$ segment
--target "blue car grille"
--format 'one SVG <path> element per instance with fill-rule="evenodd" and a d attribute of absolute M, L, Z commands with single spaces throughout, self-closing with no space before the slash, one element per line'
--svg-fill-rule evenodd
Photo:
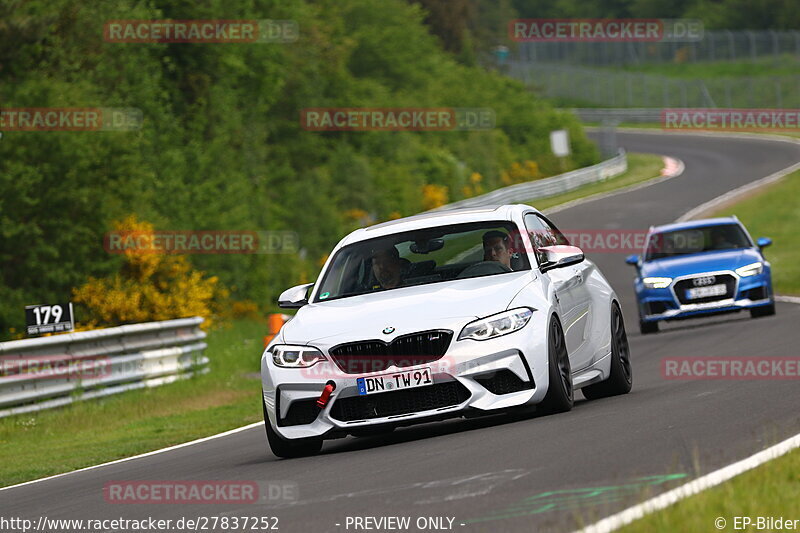
<path fill-rule="evenodd" d="M 701 274 L 691 278 L 684 279 L 675 283 L 674 288 L 676 296 L 681 304 L 690 304 L 711 302 L 733 298 L 736 287 L 736 279 L 731 274 L 722 274 L 714 275 L 714 281 L 708 285 L 726 284 L 726 292 L 720 295 L 691 299 L 687 297 L 687 290 L 695 288 L 694 279 L 708 277 L 709 275 L 705 274 Z"/>

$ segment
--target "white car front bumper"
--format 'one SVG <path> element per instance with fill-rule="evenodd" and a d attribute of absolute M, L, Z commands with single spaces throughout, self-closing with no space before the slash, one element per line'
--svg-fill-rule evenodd
<path fill-rule="evenodd" d="M 539 402 L 544 398 L 548 385 L 546 328 L 539 316 L 517 332 L 485 341 L 457 340 L 458 330 L 444 356 L 429 363 L 400 368 L 393 366 L 379 372 L 356 374 L 345 373 L 331 360 L 319 363 L 308 369 L 280 368 L 273 363 L 270 352 L 265 351 L 261 361 L 263 395 L 266 409 L 272 427 L 284 438 L 291 439 L 342 435 L 354 429 L 382 425 L 406 425 L 434 417 L 459 416 L 468 410 L 490 411 Z M 429 367 L 433 375 L 434 385 L 359 396 L 357 381 L 360 377 L 390 374 Z M 321 409 L 314 404 L 329 381 L 336 385 L 326 407 Z M 327 355 L 330 346 L 315 345 Z"/>

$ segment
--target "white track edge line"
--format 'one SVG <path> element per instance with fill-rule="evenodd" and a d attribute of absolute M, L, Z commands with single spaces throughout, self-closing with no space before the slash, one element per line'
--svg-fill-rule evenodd
<path fill-rule="evenodd" d="M 187 442 L 133 456 L 119 459 L 66 472 L 54 475 L 0 488 L 0 492 L 69 475 L 138 459 L 201 443 L 230 435 L 263 425 L 264 421 L 261 421 L 213 435 Z"/>
<path fill-rule="evenodd" d="M 756 453 L 738 462 L 719 469 L 642 503 L 605 518 L 575 533 L 606 533 L 611 532 L 649 514 L 663 509 L 683 499 L 697 494 L 782 455 L 800 446 L 800 433 L 774 446 Z M 678 222 L 690 219 L 692 214 L 702 212 L 715 203 L 719 204 L 735 197 L 737 192 L 741 193 L 767 183 L 777 181 L 800 166 L 798 163 L 765 177 L 728 192 L 691 210 L 678 219 Z M 758 138 L 800 144 L 800 139 L 775 135 L 751 134 L 725 134 L 702 132 L 695 132 L 691 134 L 718 137 Z M 677 132 L 663 132 L 632 128 L 617 128 L 620 130 L 635 133 L 674 134 Z M 800 297 L 776 295 L 774 300 L 800 305 Z"/>
<path fill-rule="evenodd" d="M 578 533 L 609 533 L 653 512 L 661 510 L 681 500 L 716 486 L 741 474 L 800 447 L 800 433 L 773 446 L 732 464 L 712 472 L 678 487 L 650 499 L 640 504 L 628 508 L 578 531 Z"/>

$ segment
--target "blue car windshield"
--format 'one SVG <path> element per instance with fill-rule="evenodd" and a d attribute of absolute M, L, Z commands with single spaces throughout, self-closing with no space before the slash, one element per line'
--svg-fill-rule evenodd
<path fill-rule="evenodd" d="M 655 233 L 650 236 L 645 257 L 646 261 L 655 260 L 669 257 L 715 251 L 748 248 L 754 246 L 739 224 L 723 224 L 719 225 L 682 229 L 674 231 Z"/>

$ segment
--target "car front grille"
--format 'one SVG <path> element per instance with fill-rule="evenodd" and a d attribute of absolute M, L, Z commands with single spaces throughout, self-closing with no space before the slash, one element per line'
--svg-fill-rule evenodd
<path fill-rule="evenodd" d="M 687 304 L 706 303 L 733 298 L 736 287 L 736 279 L 731 274 L 719 274 L 715 275 L 705 274 L 702 274 L 676 282 L 674 287 L 675 293 L 679 301 L 682 305 Z M 726 292 L 721 295 L 690 299 L 686 295 L 686 291 L 695 287 L 694 280 L 700 278 L 705 278 L 712 277 L 715 279 L 709 285 L 725 284 L 726 288 Z"/>
<path fill-rule="evenodd" d="M 470 393 L 459 381 L 448 381 L 427 386 L 404 390 L 367 395 L 341 398 L 335 401 L 331 409 L 330 416 L 335 419 L 345 422 L 401 415 L 443 408 L 461 404 L 469 398 Z"/>
<path fill-rule="evenodd" d="M 440 359 L 446 352 L 453 337 L 453 332 L 448 330 L 433 330 L 396 337 L 390 344 L 380 340 L 368 340 L 338 345 L 330 349 L 329 353 L 334 361 L 341 370 L 350 374 L 359 374 L 382 371 L 392 366 L 400 368 L 413 366 L 427 363 Z"/>

